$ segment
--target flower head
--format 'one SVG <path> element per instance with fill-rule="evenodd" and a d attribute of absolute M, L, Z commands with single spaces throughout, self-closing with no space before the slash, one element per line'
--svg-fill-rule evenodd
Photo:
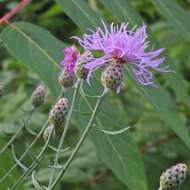
<path fill-rule="evenodd" d="M 90 62 L 93 58 L 91 52 L 87 52 L 85 51 L 84 53 L 79 56 L 81 57 L 79 57 L 75 67 L 75 73 L 77 77 L 77 78 L 82 79 L 84 79 L 84 81 L 87 77 L 88 73 L 88 69 L 86 68 L 85 67 L 86 63 Z"/>
<path fill-rule="evenodd" d="M 49 122 L 50 124 L 55 126 L 55 127 L 59 126 L 58 127 L 63 123 L 65 119 L 67 114 L 68 104 L 68 100 L 64 97 L 62 97 L 62 98 L 58 100 L 56 104 L 54 105 L 49 114 Z"/>
<path fill-rule="evenodd" d="M 64 58 L 61 62 L 60 65 L 63 66 L 63 67 L 65 70 L 69 75 L 73 75 L 74 71 L 74 68 L 78 58 L 80 54 L 75 47 L 76 46 L 70 46 L 72 47 L 68 47 L 63 50 L 64 54 Z"/>
<path fill-rule="evenodd" d="M 160 64 L 164 62 L 165 58 L 164 57 L 158 58 L 158 57 L 164 50 L 163 48 L 158 50 L 150 51 L 146 51 L 148 46 L 146 29 L 146 25 L 143 25 L 137 29 L 134 28 L 130 29 L 128 28 L 128 24 L 122 22 L 121 25 L 115 25 L 112 23 L 109 28 L 108 28 L 103 21 L 103 30 L 99 26 L 96 31 L 90 30 L 91 34 L 84 34 L 82 38 L 74 37 L 84 49 L 86 51 L 103 51 L 103 56 L 94 59 L 87 63 L 85 67 L 89 70 L 89 74 L 88 79 L 93 71 L 105 65 L 110 61 L 116 61 L 122 64 L 132 64 L 132 70 L 136 78 L 141 84 L 146 85 L 152 85 L 154 84 L 152 80 L 153 75 L 149 68 L 152 68 L 158 71 L 165 72 L 170 71 L 167 66 L 160 68 Z"/>
<path fill-rule="evenodd" d="M 40 85 L 34 90 L 34 91 L 31 97 L 33 107 L 36 108 L 40 106 L 44 103 L 45 97 L 45 90 L 44 86 Z"/>
<path fill-rule="evenodd" d="M 180 163 L 176 165 L 175 165 L 168 169 L 164 172 L 163 173 L 160 178 L 160 189 L 158 190 L 171 190 L 179 188 L 180 186 L 184 181 L 186 177 L 187 173 L 187 168 L 186 164 Z"/>

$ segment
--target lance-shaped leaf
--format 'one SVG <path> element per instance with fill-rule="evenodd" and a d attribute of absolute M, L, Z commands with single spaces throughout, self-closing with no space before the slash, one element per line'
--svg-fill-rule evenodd
<path fill-rule="evenodd" d="M 1 39 L 5 44 L 7 48 L 15 58 L 16 58 L 26 65 L 36 73 L 50 89 L 53 95 L 57 96 L 59 93 L 59 86 L 57 78 L 59 69 L 58 64 L 63 56 L 62 49 L 64 48 L 64 44 L 53 36 L 48 31 L 34 25 L 30 24 L 25 25 L 24 23 L 20 22 L 18 24 L 13 24 L 6 29 L 1 33 Z M 53 57 L 54 52 L 58 52 Z M 54 47 L 51 46 L 52 42 L 54 45 Z"/>
<path fill-rule="evenodd" d="M 154 4 L 156 9 L 168 20 L 179 33 L 179 35 L 182 35 L 186 40 L 190 41 L 190 14 L 187 12 L 181 7 L 178 4 L 176 0 L 151 0 L 153 4 Z"/>

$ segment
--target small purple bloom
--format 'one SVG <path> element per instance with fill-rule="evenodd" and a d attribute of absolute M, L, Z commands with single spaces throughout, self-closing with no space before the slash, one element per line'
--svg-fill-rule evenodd
<path fill-rule="evenodd" d="M 122 23 L 119 25 L 115 25 L 112 23 L 109 28 L 108 28 L 103 21 L 103 30 L 99 26 L 96 31 L 90 30 L 90 34 L 84 34 L 82 38 L 74 37 L 84 49 L 84 50 L 88 52 L 99 51 L 103 51 L 103 56 L 96 58 L 92 59 L 91 61 L 87 63 L 85 67 L 89 70 L 88 80 L 92 72 L 101 67 L 105 65 L 110 61 L 117 61 L 123 64 L 128 64 L 132 65 L 132 70 L 136 78 L 141 84 L 146 85 L 154 85 L 153 80 L 152 82 L 153 74 L 149 69 L 151 68 L 161 72 L 170 72 L 169 67 L 170 66 L 166 66 L 161 68 L 159 66 L 164 62 L 165 58 L 163 57 L 158 57 L 164 50 L 164 48 L 161 49 L 148 51 L 147 49 L 148 45 L 146 29 L 146 25 L 144 24 L 136 30 L 136 27 L 129 29 L 128 24 Z"/>
<path fill-rule="evenodd" d="M 64 59 L 62 60 L 60 64 L 68 73 L 68 74 L 72 75 L 74 72 L 74 68 L 78 58 L 79 58 L 80 54 L 75 47 L 76 46 L 72 46 L 70 47 L 66 47 L 63 51 L 64 55 Z"/>

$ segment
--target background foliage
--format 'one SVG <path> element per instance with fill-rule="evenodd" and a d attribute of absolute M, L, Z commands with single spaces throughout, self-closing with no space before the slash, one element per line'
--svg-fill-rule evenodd
<path fill-rule="evenodd" d="M 190 20 L 190 2 L 186 0 L 72 0 L 39 1 L 35 0 L 14 18 L 16 28 L 1 26 L 0 42 L 0 83 L 4 85 L 4 94 L 0 100 L 1 111 L 0 116 L 0 133 L 1 137 L 0 146 L 3 146 L 22 124 L 24 116 L 21 108 L 29 110 L 31 106 L 29 98 L 31 93 L 37 84 L 43 81 L 49 89 L 46 105 L 35 113 L 30 122 L 30 127 L 38 132 L 47 117 L 48 112 L 60 90 L 57 80 L 58 70 L 57 65 L 63 57 L 62 50 L 65 46 L 74 43 L 69 38 L 73 35 L 80 35 L 88 28 L 94 28 L 101 24 L 101 18 L 108 22 L 130 22 L 131 26 L 144 22 L 148 24 L 150 35 L 149 39 L 153 47 L 166 47 L 166 64 L 170 64 L 175 72 L 164 76 L 157 75 L 155 80 L 159 83 L 159 88 L 143 87 L 138 85 L 131 75 L 130 68 L 126 68 L 126 87 L 120 95 L 111 94 L 108 99 L 102 107 L 102 112 L 98 115 L 97 126 L 92 132 L 70 169 L 63 178 L 57 189 L 77 190 L 84 189 L 101 190 L 105 189 L 114 190 L 126 189 L 133 190 L 147 190 L 157 189 L 159 185 L 159 177 L 163 170 L 178 162 L 184 162 L 189 165 L 190 157 L 189 153 L 190 143 L 189 133 L 190 105 L 189 93 L 190 89 L 189 76 L 190 66 Z M 75 114 L 67 142 L 68 146 L 74 145 L 80 134 L 80 130 L 87 123 L 88 115 Z M 29 143 L 34 137 L 23 132 L 14 142 L 18 158 L 25 148 L 25 143 Z M 5 154 L 0 156 L 0 176 L 4 175 L 14 161 L 8 149 Z M 37 176 L 40 182 L 47 184 L 49 177 L 50 170 L 38 165 Z M 118 130 L 126 126 L 131 126 L 130 132 L 116 136 L 112 136 L 102 133 L 100 129 Z M 85 101 L 79 97 L 77 107 L 83 111 L 89 111 L 94 102 L 90 98 Z M 13 184 L 22 171 L 18 168 L 0 187 L 4 189 Z M 91 94 L 97 94 L 102 90 L 99 81 L 99 72 L 91 88 L 86 90 Z M 0 11 L 1 16 L 19 1 L 4 1 L 3 7 Z M 43 161 L 46 165 L 51 164 L 54 153 L 49 151 Z M 33 189 L 30 176 L 19 189 Z M 37 154 L 43 142 L 43 138 L 32 150 Z M 27 156 L 23 162 L 27 167 L 31 162 L 31 157 Z M 181 189 L 187 190 L 190 185 L 188 178 Z M 61 132 L 56 134 L 54 145 L 57 145 Z M 63 161 L 71 152 L 63 155 Z"/>

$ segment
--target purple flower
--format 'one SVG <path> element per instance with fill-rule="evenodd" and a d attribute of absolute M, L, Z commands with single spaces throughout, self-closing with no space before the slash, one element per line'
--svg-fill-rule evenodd
<path fill-rule="evenodd" d="M 72 75 L 74 72 L 74 68 L 78 58 L 79 58 L 80 54 L 75 47 L 76 46 L 72 46 L 70 47 L 66 47 L 63 51 L 64 55 L 64 59 L 62 60 L 60 64 L 68 73 L 68 74 Z"/>
<path fill-rule="evenodd" d="M 147 49 L 148 45 L 146 29 L 146 25 L 144 24 L 136 30 L 136 27 L 129 29 L 128 24 L 122 23 L 119 25 L 115 25 L 112 23 L 109 28 L 108 28 L 103 21 L 103 30 L 99 26 L 96 31 L 90 30 L 90 34 L 84 34 L 82 38 L 74 37 L 84 49 L 84 50 L 88 52 L 99 51 L 103 51 L 103 56 L 96 58 L 92 59 L 91 61 L 87 63 L 85 67 L 89 70 L 88 80 L 91 75 L 93 71 L 105 65 L 110 61 L 116 61 L 122 64 L 129 64 L 132 66 L 132 70 L 136 78 L 141 84 L 146 85 L 154 85 L 153 80 L 152 82 L 153 74 L 149 69 L 154 69 L 161 72 L 170 72 L 169 67 L 170 66 L 166 66 L 161 68 L 159 66 L 164 62 L 165 58 L 163 57 L 158 57 L 164 50 L 164 48 L 156 50 L 152 50 L 148 51 Z"/>

